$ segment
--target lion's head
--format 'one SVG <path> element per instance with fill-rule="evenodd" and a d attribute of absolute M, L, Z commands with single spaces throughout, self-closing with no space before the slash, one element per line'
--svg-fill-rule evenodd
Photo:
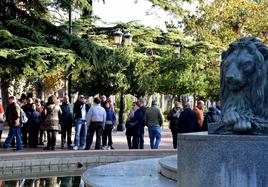
<path fill-rule="evenodd" d="M 222 106 L 223 120 L 225 125 L 233 126 L 234 130 L 241 131 L 248 130 L 255 124 L 252 124 L 253 119 L 257 116 L 261 118 L 268 118 L 268 110 L 264 110 L 268 103 L 265 99 L 267 100 L 268 92 L 268 77 L 267 75 L 268 71 L 267 67 L 268 67 L 267 61 L 268 57 L 268 48 L 258 39 L 251 37 L 240 38 L 238 41 L 232 43 L 227 51 L 223 53 L 221 67 L 221 95 L 220 97 Z M 246 125 L 241 124 L 241 120 L 245 121 Z"/>

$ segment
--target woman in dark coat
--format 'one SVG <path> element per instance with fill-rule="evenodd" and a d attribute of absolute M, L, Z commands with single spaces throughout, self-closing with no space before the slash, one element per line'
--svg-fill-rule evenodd
<path fill-rule="evenodd" d="M 137 148 L 139 142 L 138 141 L 138 134 L 139 130 L 136 126 L 136 119 L 134 118 L 135 114 L 135 113 L 139 108 L 136 102 L 133 102 L 132 108 L 128 116 L 126 123 L 126 134 L 128 146 L 129 149 L 133 149 L 135 147 L 137 150 L 138 146 Z M 131 125 L 128 124 L 133 124 L 133 126 Z M 134 147 L 133 146 L 134 143 Z M 136 115 L 137 117 L 137 114 Z"/>
<path fill-rule="evenodd" d="M 41 117 L 40 113 L 36 110 L 36 106 L 33 102 L 30 106 L 30 109 L 27 114 L 28 118 L 29 126 L 29 147 L 34 148 L 36 148 L 38 143 L 38 132 L 41 122 Z"/>
<path fill-rule="evenodd" d="M 48 102 L 46 106 L 46 115 L 44 123 L 44 130 L 48 131 L 47 132 L 47 138 L 48 140 L 47 147 L 44 148 L 44 150 L 55 150 L 56 138 L 57 132 L 59 129 L 59 118 L 62 112 L 60 106 L 58 105 L 58 101 L 56 96 L 53 95 L 48 98 Z"/>

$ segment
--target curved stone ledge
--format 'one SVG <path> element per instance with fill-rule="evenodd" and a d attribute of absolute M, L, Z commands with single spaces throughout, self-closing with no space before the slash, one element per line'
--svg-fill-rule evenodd
<path fill-rule="evenodd" d="M 160 159 L 159 161 L 160 169 L 160 173 L 164 176 L 175 181 L 177 181 L 177 155 L 171 155 L 173 156 L 168 156 Z"/>
<path fill-rule="evenodd" d="M 150 159 L 140 160 L 125 162 L 110 164 L 89 169 L 82 175 L 82 178 L 85 183 L 87 187 L 132 187 L 136 186 L 142 187 L 153 186 L 176 187 L 176 182 L 172 180 L 166 178 L 159 174 L 159 158 L 154 159 Z"/>
<path fill-rule="evenodd" d="M 76 172 L 81 173 L 87 168 L 105 164 L 119 162 L 135 160 L 141 159 L 161 157 L 173 154 L 177 151 L 173 150 L 120 150 L 98 151 L 91 150 L 87 151 L 65 151 L 45 152 L 13 153 L 7 153 L 0 154 L 0 173 L 1 179 L 13 179 L 19 176 L 31 176 L 32 174 L 36 175 L 44 173 L 55 172 L 65 172 L 71 170 Z"/>

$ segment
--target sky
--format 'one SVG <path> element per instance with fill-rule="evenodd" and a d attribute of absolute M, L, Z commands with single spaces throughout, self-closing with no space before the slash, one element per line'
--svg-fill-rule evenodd
<path fill-rule="evenodd" d="M 165 21 L 171 20 L 171 16 L 169 16 L 162 10 L 160 10 L 152 9 L 151 5 L 153 5 L 151 3 L 145 0 L 138 0 L 136 4 L 134 0 L 105 0 L 105 4 L 100 0 L 98 1 L 93 1 L 93 13 L 94 15 L 99 17 L 105 22 L 122 22 L 137 21 L 147 26 L 161 28 L 165 28 Z M 102 26 L 104 26 L 99 23 L 97 23 L 97 25 Z"/>

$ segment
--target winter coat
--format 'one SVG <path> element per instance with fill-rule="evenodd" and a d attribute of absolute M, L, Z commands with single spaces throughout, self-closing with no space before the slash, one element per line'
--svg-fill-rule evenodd
<path fill-rule="evenodd" d="M 30 126 L 39 127 L 41 123 L 41 114 L 39 112 L 34 110 L 30 110 L 29 112 L 28 110 L 27 117 L 28 115 L 28 120 L 27 122 Z"/>
<path fill-rule="evenodd" d="M 21 109 L 18 104 L 14 103 L 13 103 L 9 105 L 8 104 L 7 109 L 5 114 L 6 118 L 6 121 L 9 126 L 20 126 L 20 119 L 19 121 L 20 115 L 20 111 Z"/>
<path fill-rule="evenodd" d="M 185 108 L 180 114 L 179 121 L 179 130 L 178 128 L 179 133 L 184 133 L 197 132 L 199 128 L 199 127 L 197 119 L 197 115 L 194 111 L 189 108 Z"/>
<path fill-rule="evenodd" d="M 140 134 L 141 128 L 144 128 L 145 124 L 144 123 L 144 117 L 146 109 L 146 108 L 147 107 L 143 106 L 141 107 L 134 113 L 134 117 L 129 120 L 130 123 L 135 123 L 135 125 L 130 129 L 131 128 L 127 128 L 126 135 L 129 136 L 139 136 Z"/>
<path fill-rule="evenodd" d="M 151 106 L 153 107 L 148 108 L 145 113 L 144 117 L 144 121 L 145 125 L 149 127 L 154 126 L 162 126 L 163 120 L 163 119 L 162 115 L 160 111 L 156 106 Z"/>
<path fill-rule="evenodd" d="M 169 128 L 173 130 L 178 130 L 179 124 L 179 116 L 175 115 L 177 112 L 178 111 L 174 108 L 171 110 L 170 111 L 167 116 L 167 120 L 168 119 L 170 123 L 169 124 Z M 180 110 L 179 112 L 181 112 Z"/>
<path fill-rule="evenodd" d="M 74 104 L 73 112 L 74 114 L 74 120 L 81 118 L 82 118 L 82 111 L 81 113 L 82 105 L 85 103 L 79 102 L 81 101 L 76 101 Z M 88 112 L 90 108 L 91 107 L 87 104 L 85 104 L 86 107 L 86 112 Z"/>
<path fill-rule="evenodd" d="M 196 106 L 194 109 L 194 113 L 195 111 L 197 115 L 197 119 L 199 127 L 200 129 L 202 127 L 204 119 L 204 115 L 203 110 L 200 109 Z"/>
<path fill-rule="evenodd" d="M 208 129 L 208 124 L 211 123 L 220 121 L 220 116 L 218 116 L 215 108 L 214 107 L 210 107 L 208 112 L 205 115 L 203 124 L 201 130 L 203 131 L 207 131 Z"/>
<path fill-rule="evenodd" d="M 110 108 L 105 108 L 106 114 L 106 115 L 105 129 L 112 129 L 116 124 L 116 116 L 112 109 Z"/>
<path fill-rule="evenodd" d="M 59 130 L 59 122 L 60 116 L 62 112 L 60 106 L 55 104 L 49 104 L 46 108 L 46 117 L 44 123 L 44 129 L 47 130 Z"/>
<path fill-rule="evenodd" d="M 60 106 L 61 108 L 62 114 L 60 119 L 60 123 L 63 125 L 70 126 L 72 126 L 73 120 L 73 116 L 72 105 L 68 103 L 64 103 Z"/>

